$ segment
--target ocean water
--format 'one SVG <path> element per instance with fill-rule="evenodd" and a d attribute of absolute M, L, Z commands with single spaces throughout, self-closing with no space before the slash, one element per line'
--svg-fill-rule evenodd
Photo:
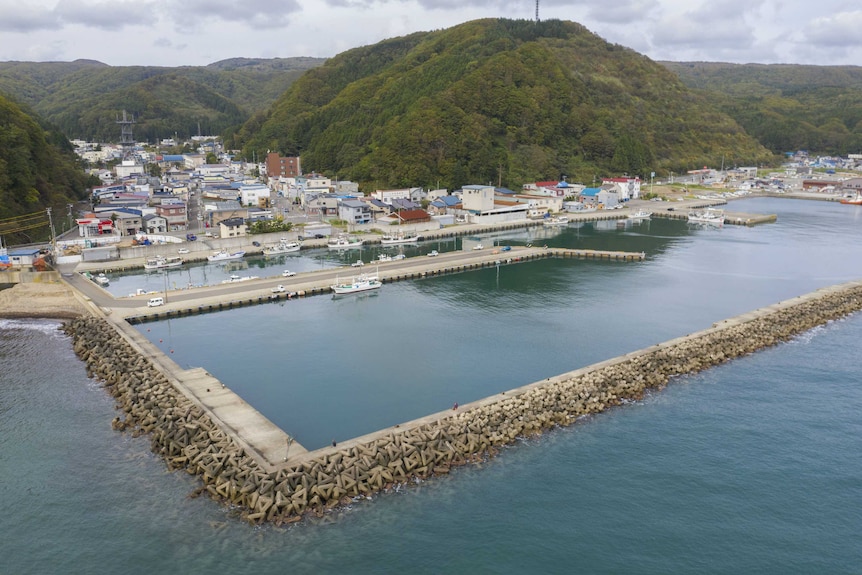
<path fill-rule="evenodd" d="M 171 473 L 149 451 L 149 441 L 110 430 L 114 402 L 85 373 L 55 321 L 1 321 L 0 326 L 0 527 L 3 573 L 440 573 L 859 573 L 862 560 L 860 499 L 862 376 L 856 357 L 862 330 L 862 313 L 815 329 L 786 343 L 693 376 L 680 378 L 647 398 L 505 449 L 498 458 L 356 504 L 350 508 L 288 528 L 249 527 L 209 499 L 189 497 L 199 483 L 183 473 Z M 346 422 L 342 433 L 355 433 L 463 397 L 462 402 L 705 327 L 713 321 L 828 285 L 858 278 L 859 213 L 844 206 L 785 200 L 746 200 L 732 208 L 780 214 L 772 226 L 689 231 L 682 222 L 653 222 L 635 229 L 578 228 L 545 240 L 562 244 L 642 245 L 650 258 L 643 264 L 591 264 L 587 262 L 541 262 L 417 282 L 385 285 L 377 296 L 346 301 L 322 297 L 238 311 L 263 313 L 250 319 L 230 312 L 143 326 L 151 337 L 176 347 L 176 360 L 200 363 L 263 405 L 287 394 L 307 409 L 325 408 L 305 422 L 292 413 L 284 419 L 313 443 L 336 433 L 320 420 L 332 409 Z M 222 331 L 240 334 L 229 348 L 217 344 Z M 256 335 L 255 345 L 238 347 L 237 340 Z M 339 394 L 353 400 L 339 408 Z M 232 349 L 232 361 L 217 361 Z"/>

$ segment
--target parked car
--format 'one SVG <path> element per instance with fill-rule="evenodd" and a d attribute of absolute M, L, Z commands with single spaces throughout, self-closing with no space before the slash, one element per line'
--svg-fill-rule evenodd
<path fill-rule="evenodd" d="M 194 234 L 188 233 L 190 234 L 186 234 L 186 240 L 189 241 L 196 241 L 197 238 L 195 234 Z"/>
<path fill-rule="evenodd" d="M 322 239 L 326 237 L 324 234 L 321 234 L 319 233 L 314 235 L 314 237 L 317 239 Z"/>
<path fill-rule="evenodd" d="M 278 285 L 275 287 L 271 289 L 272 293 L 284 293 L 286 292 L 286 288 L 282 285 Z"/>
<path fill-rule="evenodd" d="M 260 242 L 256 241 L 253 241 L 252 244 L 255 247 L 259 247 L 261 246 Z"/>
<path fill-rule="evenodd" d="M 285 270 L 282 272 L 282 276 L 285 277 L 291 277 L 296 275 L 296 272 L 294 272 L 289 270 Z"/>
<path fill-rule="evenodd" d="M 439 253 L 437 250 L 433 250 L 426 255 L 429 257 L 435 257 L 439 255 Z"/>
<path fill-rule="evenodd" d="M 500 248 L 500 250 L 504 252 L 511 251 L 512 247 L 507 245 Z"/>
<path fill-rule="evenodd" d="M 190 252 L 190 250 L 186 248 L 180 248 L 177 250 L 178 254 L 189 254 Z"/>
<path fill-rule="evenodd" d="M 149 300 L 147 305 L 149 306 L 147 307 L 155 307 L 164 305 L 164 298 L 162 297 L 154 297 Z"/>

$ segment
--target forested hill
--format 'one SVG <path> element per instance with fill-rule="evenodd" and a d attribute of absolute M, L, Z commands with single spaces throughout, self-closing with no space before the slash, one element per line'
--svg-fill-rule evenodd
<path fill-rule="evenodd" d="M 452 187 L 470 183 L 501 182 L 504 186 L 566 175 L 571 179 L 591 183 L 596 176 L 627 173 L 649 178 L 650 172 L 680 171 L 704 165 L 757 163 L 771 159 L 772 155 L 701 94 L 691 90 L 665 68 L 631 50 L 606 42 L 576 23 L 550 20 L 541 22 L 488 19 L 466 23 L 446 30 L 415 34 L 344 52 L 300 77 L 266 115 L 257 115 L 237 133 L 235 143 L 244 146 L 246 155 L 269 150 L 302 155 L 304 167 L 379 186 L 438 185 Z"/>
<path fill-rule="evenodd" d="M 200 133 L 221 134 L 229 127 L 245 122 L 255 111 L 266 110 L 305 70 L 321 65 L 323 58 L 301 58 L 255 59 L 238 58 L 217 62 L 204 67 L 183 67 L 111 66 L 91 60 L 68 62 L 0 62 L 0 92 L 30 107 L 44 119 L 57 126 L 69 137 L 108 142 L 118 141 L 120 131 L 115 122 L 123 109 L 135 117 L 134 136 L 138 141 L 152 141 L 177 135 L 184 138 Z"/>
<path fill-rule="evenodd" d="M 668 69 L 678 75 L 687 86 L 704 91 L 704 95 L 719 109 L 730 115 L 750 133 L 775 152 L 806 150 L 843 155 L 862 152 L 862 66 L 816 66 L 777 64 L 773 65 L 696 62 L 660 62 Z"/>
<path fill-rule="evenodd" d="M 47 207 L 52 207 L 55 214 L 67 214 L 67 204 L 86 198 L 86 185 L 92 185 L 76 162 L 76 157 L 67 139 L 57 132 L 46 128 L 14 102 L 0 95 L 0 234 L 5 244 L 27 243 L 50 238 L 47 226 L 25 229 L 27 225 L 10 221 L 14 217 L 43 211 Z"/>

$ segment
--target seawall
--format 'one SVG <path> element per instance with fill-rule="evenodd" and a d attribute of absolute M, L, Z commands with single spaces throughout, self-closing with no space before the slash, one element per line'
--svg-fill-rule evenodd
<path fill-rule="evenodd" d="M 574 423 L 583 416 L 597 413 L 626 401 L 640 399 L 647 390 L 664 388 L 671 377 L 698 372 L 781 342 L 817 326 L 862 309 L 862 282 L 853 282 L 824 289 L 717 323 L 708 329 L 471 403 L 370 434 L 333 447 L 288 457 L 279 468 L 269 471 L 208 417 L 205 411 L 177 391 L 158 370 L 103 319 L 88 317 L 71 321 L 64 326 L 74 339 L 74 349 L 87 366 L 89 375 L 102 381 L 124 413 L 113 422 L 115 428 L 150 435 L 152 448 L 172 469 L 182 469 L 201 478 L 204 490 L 217 500 L 237 507 L 248 522 L 294 522 L 307 513 L 321 514 L 339 504 L 419 478 L 448 473 L 451 468 L 494 455 L 499 447 L 512 443 L 515 439 Z"/>

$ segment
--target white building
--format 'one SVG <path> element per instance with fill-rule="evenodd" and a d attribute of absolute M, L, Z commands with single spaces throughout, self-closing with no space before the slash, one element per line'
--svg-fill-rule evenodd
<path fill-rule="evenodd" d="M 261 184 L 252 184 L 250 185 L 243 185 L 239 188 L 241 204 L 245 206 L 252 205 L 256 206 L 260 205 L 260 199 L 270 199 L 270 188 Z"/>

